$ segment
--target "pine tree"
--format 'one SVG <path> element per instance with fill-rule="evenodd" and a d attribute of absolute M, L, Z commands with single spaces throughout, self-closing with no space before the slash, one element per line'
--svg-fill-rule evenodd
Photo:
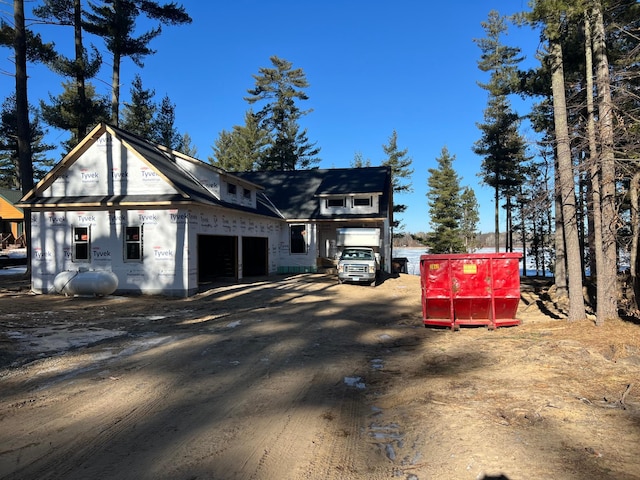
<path fill-rule="evenodd" d="M 414 171 L 411 167 L 412 159 L 407 157 L 408 149 L 399 150 L 397 143 L 397 132 L 394 130 L 389 138 L 388 144 L 383 145 L 383 150 L 387 158 L 382 163 L 382 165 L 390 167 L 391 171 L 392 186 L 394 195 L 413 192 L 411 182 L 406 180 L 413 176 Z M 394 214 L 406 211 L 407 205 L 398 203 L 394 196 L 394 203 L 393 210 Z M 399 220 L 394 220 L 394 228 L 400 228 L 401 224 Z"/>
<path fill-rule="evenodd" d="M 61 54 L 49 65 L 53 70 L 65 77 L 71 78 L 75 89 L 75 100 L 71 103 L 62 101 L 60 97 L 53 99 L 54 108 L 60 108 L 63 104 L 65 108 L 73 108 L 73 111 L 61 112 L 50 116 L 53 118 L 66 116 L 74 118 L 75 124 L 72 129 L 73 138 L 67 144 L 72 147 L 84 137 L 90 128 L 106 118 L 104 99 L 87 97 L 86 90 L 87 79 L 95 77 L 99 70 L 103 60 L 97 49 L 93 48 L 93 56 L 89 55 L 83 43 L 82 15 L 81 0 L 44 0 L 43 5 L 34 9 L 34 14 L 49 23 L 65 26 L 71 26 L 74 30 L 74 59 L 68 58 Z M 59 125 L 52 124 L 56 127 L 65 128 Z M 69 91 L 62 95 L 69 95 Z"/>
<path fill-rule="evenodd" d="M 19 163 L 16 124 L 16 105 L 15 96 L 9 96 L 3 103 L 0 112 L 0 186 L 12 189 L 20 189 L 19 174 Z M 42 178 L 54 163 L 53 159 L 47 157 L 45 153 L 52 150 L 56 147 L 43 142 L 45 131 L 41 125 L 38 113 L 30 107 L 30 139 L 34 181 Z"/>
<path fill-rule="evenodd" d="M 159 144 L 174 150 L 179 151 L 182 147 L 182 137 L 177 130 L 175 126 L 175 106 L 167 95 L 162 99 L 156 117 L 153 122 L 153 140 Z"/>
<path fill-rule="evenodd" d="M 161 24 L 168 25 L 190 24 L 192 20 L 183 7 L 173 3 L 161 4 L 148 0 L 105 0 L 99 4 L 89 2 L 92 12 L 86 14 L 87 21 L 84 25 L 86 30 L 103 38 L 107 48 L 113 54 L 112 65 L 112 84 L 111 123 L 119 125 L 120 83 L 120 73 L 121 61 L 123 57 L 129 57 L 138 67 L 143 67 L 143 58 L 156 52 L 149 47 L 152 40 L 161 34 Z M 160 22 L 156 26 L 138 36 L 134 36 L 136 29 L 136 19 L 143 15 L 154 21 Z"/>
<path fill-rule="evenodd" d="M 512 250 L 512 199 L 523 179 L 519 167 L 525 156 L 525 143 L 518 133 L 520 119 L 511 109 L 507 94 L 514 91 L 518 77 L 517 65 L 520 61 L 520 49 L 503 45 L 500 38 L 507 32 L 505 18 L 492 9 L 486 22 L 481 22 L 487 37 L 474 40 L 482 50 L 481 58 L 478 62 L 479 69 L 490 74 L 490 82 L 478 84 L 489 93 L 488 107 L 485 111 L 485 123 L 478 126 L 482 131 L 482 138 L 474 145 L 474 152 L 484 157 L 481 170 L 484 183 L 494 188 L 494 213 L 495 223 L 494 234 L 495 250 L 499 251 L 500 227 L 499 220 L 500 198 L 505 197 L 507 220 L 507 250 Z"/>
<path fill-rule="evenodd" d="M 572 8 L 575 4 L 568 5 L 554 0 L 538 0 L 532 3 L 532 11 L 529 16 L 529 21 L 533 24 L 542 27 L 542 33 L 548 44 L 548 55 L 546 59 L 551 73 L 551 85 L 553 104 L 554 130 L 556 146 L 557 186 L 560 209 L 555 213 L 562 216 L 562 236 L 556 228 L 556 242 L 562 242 L 566 248 L 566 257 L 569 303 L 568 319 L 574 321 L 584 319 L 586 314 L 583 291 L 582 276 L 582 251 L 580 247 L 576 212 L 577 205 L 569 129 L 565 86 L 564 55 L 562 40 L 568 23 L 572 18 Z"/>
<path fill-rule="evenodd" d="M 478 247 L 477 236 L 478 232 L 479 212 L 479 208 L 474 190 L 469 187 L 465 187 L 460 196 L 462 215 L 460 221 L 460 226 L 461 234 L 464 240 L 465 249 L 467 253 L 473 253 Z"/>
<path fill-rule="evenodd" d="M 298 168 L 311 168 L 321 161 L 317 156 L 321 150 L 315 144 L 308 141 L 306 128 L 301 130 L 298 122 L 300 118 L 310 112 L 301 110 L 296 102 L 309 100 L 304 90 L 309 84 L 303 70 L 299 68 L 293 70 L 291 62 L 271 56 L 272 68 L 260 67 L 259 74 L 254 75 L 255 87 L 248 90 L 249 96 L 244 98 L 250 105 L 260 102 L 264 105 L 256 114 L 261 129 L 267 131 L 271 142 L 261 158 L 257 167 L 261 170 L 294 170 Z"/>
<path fill-rule="evenodd" d="M 63 92 L 56 97 L 50 96 L 48 104 L 43 101 L 39 102 L 42 116 L 46 123 L 60 129 L 71 132 L 71 137 L 66 141 L 62 143 L 67 152 L 77 145 L 80 140 L 78 127 L 83 121 L 79 120 L 79 116 L 83 116 L 86 114 L 80 110 L 80 103 L 75 82 L 62 82 Z M 94 122 L 106 121 L 108 118 L 108 98 L 97 96 L 93 87 L 90 83 L 86 83 L 84 88 L 85 98 L 85 104 L 91 111 L 88 115 L 92 117 Z"/>
<path fill-rule="evenodd" d="M 23 193 L 27 193 L 33 186 L 33 169 L 31 147 L 31 128 L 29 124 L 29 109 L 27 79 L 27 62 L 46 63 L 53 61 L 57 56 L 53 44 L 43 42 L 41 37 L 25 27 L 24 0 L 14 0 L 13 25 L 9 25 L 4 19 L 0 19 L 0 45 L 11 48 L 15 56 L 15 138 L 18 148 L 18 183 Z M 30 225 L 28 221 L 25 226 L 28 239 L 30 235 Z"/>
<path fill-rule="evenodd" d="M 135 75 L 130 92 L 131 92 L 131 102 L 124 102 L 124 108 L 122 121 L 121 125 L 123 129 L 147 139 L 151 139 L 155 138 L 154 131 L 155 126 L 154 123 L 157 107 L 153 100 L 155 94 L 155 90 L 143 89 L 142 80 L 139 75 Z"/>
<path fill-rule="evenodd" d="M 180 152 L 197 159 L 198 153 L 197 147 L 192 144 L 192 137 L 186 132 L 182 135 Z"/>
<path fill-rule="evenodd" d="M 482 132 L 482 137 L 474 144 L 473 152 L 484 157 L 481 166 L 481 177 L 483 182 L 494 189 L 494 211 L 495 227 L 494 237 L 496 252 L 499 247 L 499 215 L 500 199 L 505 198 L 507 218 L 507 250 L 512 250 L 512 233 L 513 227 L 511 221 L 513 199 L 523 181 L 523 165 L 526 159 L 526 143 L 518 131 L 520 121 L 517 114 L 512 111 L 506 96 L 490 96 L 488 105 L 484 115 L 485 123 L 477 125 Z"/>
<path fill-rule="evenodd" d="M 248 110 L 245 115 L 245 125 L 241 126 L 234 126 L 231 132 L 223 130 L 220 134 L 213 147 L 213 155 L 208 159 L 212 164 L 229 171 L 250 171 L 257 170 L 263 157 L 265 150 L 270 142 L 268 132 L 260 127 L 258 119 L 252 110 Z"/>
<path fill-rule="evenodd" d="M 443 147 L 440 157 L 436 158 L 439 167 L 427 169 L 430 175 L 427 182 L 429 188 L 427 192 L 430 220 L 432 230 L 428 235 L 428 245 L 430 253 L 460 253 L 465 251 L 464 239 L 461 230 L 460 223 L 463 217 L 463 213 L 461 205 L 461 192 L 458 175 L 452 166 L 456 156 L 451 156 L 447 148 Z"/>

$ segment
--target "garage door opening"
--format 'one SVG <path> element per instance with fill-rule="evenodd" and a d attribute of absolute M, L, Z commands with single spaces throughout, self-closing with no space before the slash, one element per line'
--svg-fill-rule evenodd
<path fill-rule="evenodd" d="M 237 266 L 238 264 L 237 260 L 238 256 L 237 251 L 238 238 L 235 236 L 199 235 L 198 238 L 198 281 L 201 283 L 215 280 L 221 278 L 238 278 Z"/>
<path fill-rule="evenodd" d="M 243 277 L 258 276 L 268 275 L 268 239 L 261 237 L 243 237 L 242 242 L 242 253 Z"/>

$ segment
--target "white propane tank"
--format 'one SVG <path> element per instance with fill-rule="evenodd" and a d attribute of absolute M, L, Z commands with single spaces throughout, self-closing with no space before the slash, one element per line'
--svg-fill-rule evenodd
<path fill-rule="evenodd" d="M 93 270 L 79 270 L 77 271 L 65 271 L 58 274 L 54 280 L 54 287 L 57 292 L 67 295 L 94 295 L 99 296 L 110 295 L 117 289 L 118 283 L 118 278 L 113 272 L 100 270 L 101 271 Z"/>

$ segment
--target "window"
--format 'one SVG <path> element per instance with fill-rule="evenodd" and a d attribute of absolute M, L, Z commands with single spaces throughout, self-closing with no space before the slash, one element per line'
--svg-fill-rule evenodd
<path fill-rule="evenodd" d="M 306 229 L 305 225 L 291 225 L 290 230 L 290 249 L 291 253 L 307 253 L 306 242 Z"/>
<path fill-rule="evenodd" d="M 142 260 L 142 226 L 127 226 L 125 229 L 125 261 L 129 261 Z"/>
<path fill-rule="evenodd" d="M 344 207 L 345 205 L 345 201 L 344 197 L 339 197 L 341 198 L 331 198 L 327 199 L 327 207 Z"/>
<path fill-rule="evenodd" d="M 250 200 L 251 198 L 251 190 L 246 188 L 243 188 L 243 194 L 244 198 Z"/>
<path fill-rule="evenodd" d="M 237 188 L 235 184 L 229 183 L 227 185 L 227 192 L 231 195 L 236 195 Z"/>
<path fill-rule="evenodd" d="M 371 201 L 371 197 L 356 197 L 353 199 L 353 203 L 354 207 L 357 206 L 371 206 L 372 202 Z"/>
<path fill-rule="evenodd" d="M 73 227 L 73 261 L 88 261 L 89 259 L 90 246 L 89 227 Z"/>

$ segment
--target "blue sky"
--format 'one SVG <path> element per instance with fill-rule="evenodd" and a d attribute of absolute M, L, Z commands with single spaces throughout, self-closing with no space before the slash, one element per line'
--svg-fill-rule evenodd
<path fill-rule="evenodd" d="M 209 1 L 187 0 L 181 2 L 194 20 L 190 26 L 163 27 L 163 33 L 151 45 L 158 53 L 145 59 L 142 70 L 127 58 L 122 61 L 121 100 L 127 100 L 134 75 L 141 74 L 144 88 L 155 90 L 157 103 L 167 94 L 176 106 L 176 126 L 181 133 L 189 133 L 201 159 L 206 160 L 220 131 L 243 123 L 248 104 L 243 100 L 260 67 L 271 67 L 270 56 L 276 55 L 303 69 L 311 86 L 306 91 L 310 99 L 300 106 L 314 110 L 299 122 L 308 129 L 309 140 L 321 147 L 321 168 L 348 168 L 357 152 L 377 166 L 385 159 L 382 147 L 395 129 L 399 145 L 413 160 L 412 194 L 397 195 L 396 202 L 409 206 L 401 218 L 407 232 L 429 231 L 429 216 L 426 196 L 428 169 L 434 167 L 444 145 L 457 158 L 453 165 L 461 177 L 461 185 L 474 187 L 480 206 L 482 232 L 493 231 L 493 203 L 491 190 L 479 184 L 478 172 L 481 159 L 470 150 L 480 134 L 476 123 L 482 122 L 488 96 L 476 83 L 488 79 L 476 66 L 481 52 L 472 39 L 485 37 L 481 24 L 493 8 L 504 16 L 527 9 L 527 0 L 461 0 L 454 2 L 355 0 L 262 0 Z M 50 73 L 45 67 L 35 66 L 30 69 L 29 92 L 30 104 L 60 93 L 62 79 Z M 527 28 L 511 27 L 503 42 L 521 48 L 529 66 L 534 64 L 539 35 Z M 45 40 L 55 42 L 67 55 L 71 55 L 72 29 L 36 25 Z M 4 73 L 13 71 L 9 50 L 3 49 L 0 58 L 0 86 L 3 98 L 12 93 L 14 79 Z M 93 83 L 102 94 L 109 91 L 111 68 L 107 64 Z M 96 45 L 109 65 L 111 59 L 101 40 L 87 35 L 85 41 Z M 68 133 L 50 130 L 49 140 L 57 144 L 68 138 Z M 527 105 L 513 98 L 513 107 L 518 113 L 527 114 Z M 11 15 L 10 5 L 0 6 L 3 19 Z M 525 129 L 522 133 L 528 138 L 534 135 Z"/>

